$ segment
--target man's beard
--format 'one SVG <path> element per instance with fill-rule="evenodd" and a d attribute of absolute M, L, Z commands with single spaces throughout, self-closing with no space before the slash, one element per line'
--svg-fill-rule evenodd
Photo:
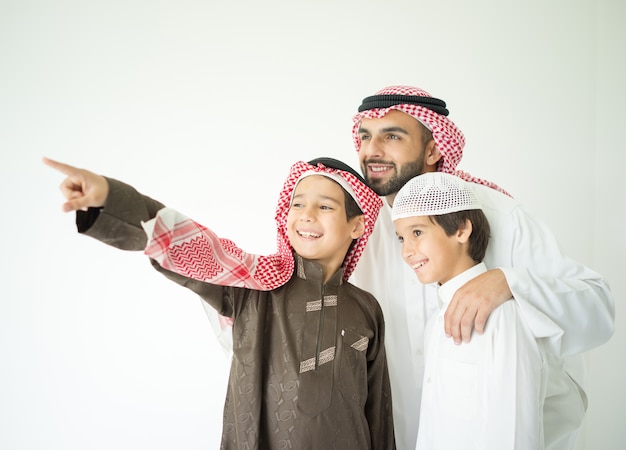
<path fill-rule="evenodd" d="M 372 161 L 372 160 L 364 162 L 362 171 L 365 175 L 365 179 L 368 186 L 379 196 L 386 196 L 397 193 L 407 182 L 416 176 L 421 175 L 424 170 L 424 161 L 423 156 L 414 161 L 406 163 L 400 166 L 399 173 L 396 165 L 394 163 L 393 165 L 395 172 L 393 176 L 386 181 L 379 179 L 370 179 L 368 172 L 365 168 L 367 167 L 367 163 L 377 162 L 384 163 L 380 161 Z M 386 161 L 384 164 L 388 164 Z"/>

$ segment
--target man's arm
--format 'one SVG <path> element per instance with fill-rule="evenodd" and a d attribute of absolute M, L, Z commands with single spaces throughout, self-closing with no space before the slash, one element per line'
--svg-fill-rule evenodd
<path fill-rule="evenodd" d="M 470 341 L 472 330 L 482 334 L 488 318 L 495 308 L 513 297 L 503 272 L 499 269 L 491 269 L 474 278 L 458 289 L 444 315 L 446 335 L 450 336 L 457 344 Z"/>
<path fill-rule="evenodd" d="M 488 251 L 489 267 L 498 267 L 469 282 L 456 292 L 446 315 L 446 332 L 458 342 L 470 340 L 472 328 L 481 333 L 490 313 L 511 295 L 519 302 L 525 317 L 535 332 L 540 328 L 546 337 L 546 322 L 551 322 L 553 330 L 550 335 L 554 337 L 551 347 L 561 357 L 589 350 L 606 342 L 614 333 L 614 304 L 607 282 L 597 273 L 580 263 L 562 255 L 557 240 L 547 226 L 533 218 L 518 206 L 492 223 L 493 240 Z"/>

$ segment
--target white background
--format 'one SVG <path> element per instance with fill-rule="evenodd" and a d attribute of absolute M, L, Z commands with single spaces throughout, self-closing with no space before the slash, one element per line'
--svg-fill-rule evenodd
<path fill-rule="evenodd" d="M 117 251 L 76 233 L 73 214 L 61 213 L 62 196 L 57 188 L 63 176 L 40 163 L 44 155 L 120 179 L 209 226 L 252 252 L 271 253 L 275 243 L 273 214 L 279 188 L 292 162 L 328 155 L 358 166 L 350 135 L 351 118 L 362 98 L 389 84 L 416 85 L 447 101 L 453 119 L 465 133 L 468 141 L 461 168 L 502 185 L 553 228 L 567 253 L 607 276 L 617 303 L 617 330 L 613 340 L 589 354 L 589 410 L 578 449 L 622 449 L 625 441 L 626 386 L 623 255 L 626 251 L 624 232 L 624 136 L 626 5 L 620 0 L 570 0 L 509 2 L 490 0 L 433 2 L 349 0 L 284 1 L 116 0 L 0 0 L 0 199 L 2 203 L 0 270 L 0 448 L 8 450 L 45 449 L 217 449 L 228 364 L 215 341 L 199 299 L 155 273 L 141 254 Z"/>

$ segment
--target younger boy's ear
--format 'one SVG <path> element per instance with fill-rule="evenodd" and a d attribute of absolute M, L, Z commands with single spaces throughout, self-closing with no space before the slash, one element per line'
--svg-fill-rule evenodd
<path fill-rule="evenodd" d="M 364 234 L 365 230 L 365 217 L 364 215 L 360 215 L 355 217 L 351 219 L 353 226 L 351 234 L 351 238 L 353 239 L 357 239 L 359 238 Z"/>
<path fill-rule="evenodd" d="M 457 241 L 461 243 L 464 243 L 469 242 L 468 241 L 473 229 L 472 222 L 468 219 L 466 219 L 464 224 L 457 229 Z"/>

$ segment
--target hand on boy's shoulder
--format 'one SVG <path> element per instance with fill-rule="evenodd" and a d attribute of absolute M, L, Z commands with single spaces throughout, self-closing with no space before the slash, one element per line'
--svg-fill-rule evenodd
<path fill-rule="evenodd" d="M 456 291 L 444 315 L 444 327 L 447 335 L 451 337 L 456 344 L 470 341 L 473 329 L 479 334 L 483 333 L 488 318 L 495 308 L 511 298 L 512 294 L 503 272 L 499 269 L 491 269 L 474 278 L 466 283 Z"/>
<path fill-rule="evenodd" d="M 64 212 L 80 210 L 86 210 L 90 207 L 101 207 L 105 205 L 109 190 L 109 186 L 106 178 L 98 174 L 44 157 L 42 162 L 67 176 L 61 183 L 60 188 L 67 201 L 62 206 Z"/>

